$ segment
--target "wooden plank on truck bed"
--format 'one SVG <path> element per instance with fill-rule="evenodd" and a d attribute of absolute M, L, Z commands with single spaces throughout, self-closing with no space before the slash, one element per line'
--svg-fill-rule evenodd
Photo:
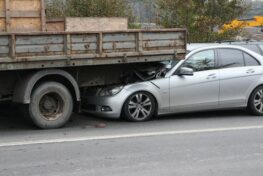
<path fill-rule="evenodd" d="M 46 30 L 49 32 L 54 32 L 65 31 L 65 18 L 54 18 L 50 19 L 47 19 L 46 22 Z"/>
<path fill-rule="evenodd" d="M 128 28 L 128 20 L 127 18 L 113 17 L 106 18 L 100 17 L 67 17 L 65 20 L 65 30 L 68 31 L 103 31 L 122 30 L 127 30 Z"/>
<path fill-rule="evenodd" d="M 3 32 L 34 32 L 45 31 L 45 19 L 44 0 L 0 0 L 0 31 Z"/>

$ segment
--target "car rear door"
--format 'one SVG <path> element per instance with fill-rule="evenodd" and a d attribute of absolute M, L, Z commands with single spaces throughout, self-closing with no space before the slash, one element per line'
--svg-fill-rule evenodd
<path fill-rule="evenodd" d="M 252 87 L 258 80 L 261 76 L 262 72 L 262 68 L 257 60 L 247 53 L 243 51 L 236 49 L 217 49 L 218 54 L 220 79 L 220 92 L 219 101 L 220 107 L 235 107 L 246 106 L 247 100 L 247 95 L 249 91 Z"/>
<path fill-rule="evenodd" d="M 211 49 L 207 50 L 201 51 L 192 55 L 182 66 L 185 67 L 191 68 L 195 71 L 193 76 L 186 76 L 174 75 L 170 77 L 170 106 L 171 112 L 180 112 L 202 110 L 209 109 L 213 108 L 218 107 L 219 103 L 218 101 L 219 93 L 219 72 L 216 68 L 215 50 Z"/>

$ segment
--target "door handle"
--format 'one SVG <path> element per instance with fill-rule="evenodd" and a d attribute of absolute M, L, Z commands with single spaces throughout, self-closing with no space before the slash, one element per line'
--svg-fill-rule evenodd
<path fill-rule="evenodd" d="M 216 74 L 211 74 L 207 76 L 207 79 L 213 79 L 217 78 Z"/>
<path fill-rule="evenodd" d="M 248 74 L 252 74 L 255 73 L 255 70 L 253 69 L 249 69 L 245 72 Z"/>

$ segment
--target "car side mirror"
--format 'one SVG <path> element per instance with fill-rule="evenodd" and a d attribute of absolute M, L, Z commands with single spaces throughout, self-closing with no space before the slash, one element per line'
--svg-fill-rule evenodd
<path fill-rule="evenodd" d="M 179 70 L 178 75 L 183 76 L 193 76 L 194 74 L 194 70 L 190 68 L 185 67 L 181 67 Z"/>

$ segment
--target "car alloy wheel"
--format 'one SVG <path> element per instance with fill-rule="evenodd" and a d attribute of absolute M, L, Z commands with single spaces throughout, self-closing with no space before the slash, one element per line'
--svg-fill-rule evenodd
<path fill-rule="evenodd" d="M 151 94 L 144 92 L 138 92 L 134 94 L 127 100 L 125 105 L 126 113 L 125 113 L 128 120 L 133 121 L 145 121 L 149 119 L 153 116 L 155 109 L 155 103 L 154 99 Z"/>
<path fill-rule="evenodd" d="M 257 91 L 254 97 L 254 106 L 257 111 L 261 113 L 263 113 L 263 89 L 261 89 Z"/>
<path fill-rule="evenodd" d="M 263 116 L 263 86 L 260 86 L 254 90 L 251 95 L 248 102 L 248 108 L 253 115 L 262 116 Z"/>

